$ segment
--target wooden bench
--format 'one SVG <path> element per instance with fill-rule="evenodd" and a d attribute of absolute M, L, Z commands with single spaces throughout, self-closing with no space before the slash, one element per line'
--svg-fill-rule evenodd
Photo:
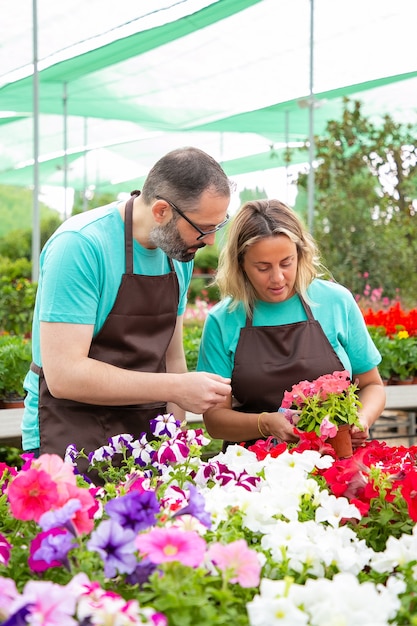
<path fill-rule="evenodd" d="M 386 386 L 387 401 L 384 412 L 371 429 L 371 439 L 385 439 L 408 438 L 409 445 L 413 445 L 416 437 L 417 385 Z M 0 409 L 0 445 L 21 448 L 21 424 L 23 409 Z M 187 412 L 187 422 L 191 425 L 201 423 L 203 416 Z"/>
<path fill-rule="evenodd" d="M 384 412 L 372 427 L 370 435 L 372 439 L 408 439 L 408 445 L 413 445 L 416 437 L 417 385 L 390 385 L 386 387 L 386 404 Z"/>

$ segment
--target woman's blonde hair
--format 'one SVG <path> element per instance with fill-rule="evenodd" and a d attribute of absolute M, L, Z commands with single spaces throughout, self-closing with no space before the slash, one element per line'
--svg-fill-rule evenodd
<path fill-rule="evenodd" d="M 324 274 L 326 270 L 321 263 L 318 249 L 316 243 L 294 211 L 283 203 L 275 199 L 269 200 L 252 200 L 244 204 L 235 215 L 228 231 L 227 240 L 219 255 L 218 269 L 215 281 L 219 288 L 221 297 L 231 296 L 231 309 L 235 308 L 239 301 L 243 303 L 247 313 L 251 315 L 256 298 L 256 294 L 243 269 L 243 263 L 244 257 L 249 247 L 263 239 L 269 237 L 284 234 L 296 245 L 298 262 L 295 284 L 295 291 L 308 301 L 307 289 L 314 278 Z"/>

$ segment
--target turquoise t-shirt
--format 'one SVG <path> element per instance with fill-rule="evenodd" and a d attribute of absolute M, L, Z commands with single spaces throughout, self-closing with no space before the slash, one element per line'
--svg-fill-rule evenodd
<path fill-rule="evenodd" d="M 315 279 L 308 289 L 309 303 L 314 317 L 320 324 L 331 345 L 347 371 L 354 377 L 371 369 L 380 363 L 381 357 L 368 332 L 363 316 L 352 295 L 345 287 L 333 282 Z M 196 370 L 216 373 L 225 377 L 231 377 L 233 371 L 235 354 L 241 329 L 246 324 L 246 316 L 242 303 L 233 311 L 229 310 L 230 298 L 225 298 L 210 310 L 204 326 Z M 268 303 L 257 300 L 254 311 L 253 326 L 266 326 L 287 324 L 305 321 L 307 317 L 299 297 L 296 295 L 286 301 L 278 303 Z"/>
<path fill-rule="evenodd" d="M 40 259 L 40 271 L 32 331 L 33 361 L 41 366 L 40 343 L 39 337 L 40 321 L 94 325 L 94 336 L 99 332 L 113 306 L 125 267 L 124 224 L 115 202 L 108 205 L 77 215 L 65 221 L 48 241 L 42 251 Z M 39 448 L 38 405 L 38 376 L 30 371 L 26 376 L 24 385 L 27 392 L 22 427 L 23 449 Z M 134 273 L 153 276 L 169 273 L 170 268 L 167 256 L 161 249 L 145 249 L 135 239 L 133 243 L 134 263 Z M 187 294 L 194 262 L 184 263 L 173 260 L 178 279 L 180 292 L 178 315 L 185 313 Z"/>

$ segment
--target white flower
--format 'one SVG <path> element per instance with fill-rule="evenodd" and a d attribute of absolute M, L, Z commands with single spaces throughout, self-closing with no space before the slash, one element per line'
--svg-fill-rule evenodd
<path fill-rule="evenodd" d="M 334 527 L 338 527 L 343 519 L 348 519 L 355 518 L 360 520 L 362 516 L 356 506 L 349 503 L 348 499 L 344 497 L 337 497 L 323 490 L 320 495 L 320 506 L 317 508 L 315 518 L 318 523 L 323 522 L 327 522 Z"/>

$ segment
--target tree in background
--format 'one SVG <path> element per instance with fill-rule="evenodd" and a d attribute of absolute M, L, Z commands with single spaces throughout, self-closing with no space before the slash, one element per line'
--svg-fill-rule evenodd
<path fill-rule="evenodd" d="M 397 123 L 388 115 L 384 117 L 382 125 L 376 126 L 362 114 L 361 103 L 345 99 L 342 120 L 328 122 L 325 136 L 316 138 L 315 202 L 314 221 L 314 235 L 320 247 L 324 262 L 335 279 L 345 285 L 355 294 L 362 294 L 366 275 L 374 288 L 383 287 L 383 295 L 394 299 L 399 293 L 402 301 L 410 306 L 415 306 L 416 298 L 417 245 L 417 130 L 410 126 Z M 306 204 L 307 174 L 301 174 L 297 183 L 302 192 L 297 200 L 295 209 L 306 219 Z"/>

